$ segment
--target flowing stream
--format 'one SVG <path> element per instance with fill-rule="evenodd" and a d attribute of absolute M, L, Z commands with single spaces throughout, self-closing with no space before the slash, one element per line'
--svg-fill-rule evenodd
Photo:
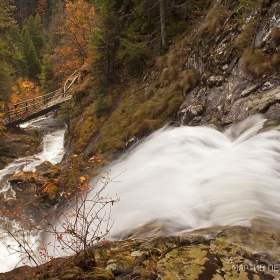
<path fill-rule="evenodd" d="M 29 125 L 37 127 L 41 130 L 44 130 L 43 143 L 43 151 L 37 154 L 25 158 L 21 158 L 16 160 L 10 164 L 0 171 L 0 192 L 4 193 L 5 199 L 15 199 L 16 194 L 9 183 L 7 182 L 7 178 L 14 174 L 23 170 L 35 171 L 36 166 L 40 165 L 42 163 L 47 160 L 53 164 L 59 163 L 62 159 L 64 152 L 64 141 L 65 125 L 62 123 L 51 118 L 41 118 L 41 119 L 30 122 L 23 125 L 24 128 Z M 10 255 L 5 246 L 0 242 L 0 272 L 8 271 L 14 268 L 19 262 L 21 258 L 18 254 L 14 254 Z M 11 238 L 9 238 L 4 241 L 12 247 L 16 247 L 19 245 Z M 34 242 L 36 238 L 31 236 L 30 242 Z M 16 228 L 19 226 L 16 224 L 12 225 Z"/>
<path fill-rule="evenodd" d="M 119 161 L 111 165 L 109 176 L 116 179 L 107 185 L 104 192 L 112 197 L 118 196 L 121 200 L 112 206 L 111 213 L 111 218 L 114 223 L 110 231 L 109 239 L 117 239 L 139 232 L 138 236 L 159 235 L 175 235 L 192 232 L 199 229 L 208 229 L 219 226 L 251 226 L 252 222 L 258 220 L 263 224 L 279 228 L 280 214 L 280 126 L 270 123 L 260 115 L 256 115 L 232 127 L 222 133 L 210 127 L 180 127 L 174 128 L 166 127 L 156 132 L 132 149 Z M 48 136 L 53 138 L 50 144 L 51 149 L 50 153 L 59 152 L 63 145 L 63 130 L 59 136 Z M 98 189 L 102 188 L 102 184 L 97 185 L 89 195 L 89 199 L 95 195 Z M 45 238 L 46 242 L 52 241 L 54 237 L 50 235 Z M 93 186 L 96 182 L 93 178 L 91 182 Z M 56 157 L 57 161 L 62 158 Z"/>

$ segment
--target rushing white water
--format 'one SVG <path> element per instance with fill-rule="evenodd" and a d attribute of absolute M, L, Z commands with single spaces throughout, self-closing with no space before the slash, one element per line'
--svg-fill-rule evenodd
<path fill-rule="evenodd" d="M 64 146 L 64 139 L 65 127 L 62 128 L 60 123 L 60 128 L 56 130 L 49 131 L 43 138 L 43 150 L 42 152 L 32 156 L 18 159 L 13 162 L 0 171 L 0 192 L 4 193 L 6 199 L 13 199 L 16 195 L 11 186 L 7 181 L 7 178 L 16 173 L 23 170 L 35 171 L 36 166 L 47 160 L 53 164 L 59 163 L 62 159 L 64 152 L 63 150 Z M 5 246 L 0 242 L 0 272 L 8 271 L 14 268 L 19 262 L 21 258 L 16 254 L 10 255 Z M 53 120 L 44 118 L 44 123 L 42 123 L 42 119 L 31 122 L 32 126 L 40 127 L 49 125 L 47 124 L 54 121 Z M 18 247 L 18 244 L 11 238 L 6 238 L 5 242 L 11 246 L 9 247 Z M 35 242 L 36 238 L 35 236 L 30 237 L 30 242 Z M 14 228 L 19 225 L 14 224 Z"/>
<path fill-rule="evenodd" d="M 160 231 L 156 234 L 169 234 L 176 235 L 204 228 L 210 228 L 218 226 L 250 226 L 254 219 L 278 228 L 280 217 L 280 126 L 268 126 L 268 122 L 260 115 L 256 115 L 222 133 L 210 127 L 190 127 L 164 128 L 155 133 L 129 152 L 118 162 L 111 166 L 110 178 L 117 176 L 115 182 L 109 183 L 104 192 L 114 198 L 116 194 L 121 200 L 112 206 L 111 217 L 114 222 L 109 238 L 114 239 L 120 238 L 125 234 L 142 227 L 142 235 L 149 234 L 154 224 Z M 103 186 L 99 184 L 89 195 L 88 200 L 95 195 L 97 190 Z M 45 238 L 46 243 L 53 240 L 53 234 Z M 95 185 L 95 180 L 91 180 L 91 184 Z M 104 223 L 103 232 L 107 223 Z M 55 227 L 60 228 L 58 223 Z"/>
<path fill-rule="evenodd" d="M 110 237 L 113 239 L 140 227 L 154 223 L 161 226 L 161 234 L 179 234 L 203 228 L 209 228 L 215 226 L 250 226 L 252 221 L 256 219 L 278 226 L 280 217 L 280 127 L 276 126 L 266 130 L 261 130 L 267 121 L 260 115 L 256 115 L 222 133 L 210 127 L 183 127 L 162 129 L 154 134 L 127 155 L 118 163 L 111 167 L 111 177 L 121 174 L 117 179 L 122 182 L 108 184 L 106 191 L 112 196 L 118 195 L 121 199 L 112 208 L 111 217 L 114 221 L 114 225 L 110 232 Z M 97 191 L 93 190 L 92 195 Z"/>

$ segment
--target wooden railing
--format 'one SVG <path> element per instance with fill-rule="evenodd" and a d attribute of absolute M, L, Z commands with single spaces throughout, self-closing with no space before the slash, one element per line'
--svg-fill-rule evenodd
<path fill-rule="evenodd" d="M 64 85 L 64 87 L 50 93 L 49 93 L 11 105 L 14 106 L 5 111 L 3 115 L 0 119 L 0 124 L 5 125 L 3 126 L 15 125 L 19 124 L 36 117 L 42 115 L 55 109 L 61 104 L 67 100 L 71 99 L 72 95 L 69 91 L 70 87 L 76 82 L 77 82 L 79 77 L 76 70 L 67 80 Z"/>

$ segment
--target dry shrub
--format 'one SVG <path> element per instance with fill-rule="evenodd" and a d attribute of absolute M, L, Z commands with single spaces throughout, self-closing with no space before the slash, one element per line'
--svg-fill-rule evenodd
<path fill-rule="evenodd" d="M 219 6 L 215 6 L 217 7 L 213 7 L 208 13 L 205 19 L 204 23 L 202 23 L 198 30 L 198 37 L 201 38 L 205 35 L 217 35 L 219 32 L 221 28 L 221 26 L 222 16 L 225 11 L 223 7 Z"/>
<path fill-rule="evenodd" d="M 183 96 L 175 96 L 169 100 L 168 103 L 168 109 L 166 110 L 166 114 L 167 116 L 171 116 L 172 114 L 176 114 L 178 112 L 179 108 L 182 103 L 184 99 Z"/>
<path fill-rule="evenodd" d="M 271 62 L 273 66 L 277 66 L 275 65 L 279 64 L 280 60 L 280 52 L 273 54 L 272 57 Z"/>
<path fill-rule="evenodd" d="M 247 48 L 252 45 L 253 40 L 256 32 L 257 26 L 257 21 L 251 21 L 251 22 L 247 24 L 243 31 L 236 37 L 235 42 L 236 47 L 241 51 L 245 50 Z"/>
<path fill-rule="evenodd" d="M 166 56 L 159 56 L 156 60 L 156 67 L 158 71 L 160 71 L 164 70 L 165 67 L 166 69 L 167 63 L 166 59 L 167 60 Z"/>
<path fill-rule="evenodd" d="M 200 75 L 197 71 L 193 70 L 185 70 L 181 72 L 180 79 L 180 84 L 182 87 L 185 93 L 191 90 L 199 84 L 200 79 Z"/>
<path fill-rule="evenodd" d="M 1 125 L 0 126 L 0 136 L 3 136 L 6 129 L 6 127 Z"/>
<path fill-rule="evenodd" d="M 275 46 L 279 46 L 280 44 L 280 28 L 274 27 L 276 28 L 273 28 L 269 35 L 269 39 L 270 39 L 277 45 Z"/>
<path fill-rule="evenodd" d="M 244 71 L 248 74 L 250 74 L 256 78 L 258 78 L 265 74 L 271 67 L 270 59 L 268 59 L 266 54 L 261 50 L 257 48 L 254 52 L 252 49 L 248 49 L 243 53 L 242 60 L 242 66 Z"/>
<path fill-rule="evenodd" d="M 167 67 L 170 68 L 174 67 L 177 63 L 176 64 L 178 57 L 178 53 L 176 49 L 174 49 L 170 52 L 169 53 L 167 57 Z"/>
<path fill-rule="evenodd" d="M 164 86 L 166 86 L 173 80 L 177 77 L 177 71 L 175 67 L 173 66 L 174 67 L 164 68 L 159 78 L 160 83 Z"/>

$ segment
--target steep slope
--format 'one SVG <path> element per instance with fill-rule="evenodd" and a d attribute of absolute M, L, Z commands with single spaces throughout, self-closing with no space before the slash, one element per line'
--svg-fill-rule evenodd
<path fill-rule="evenodd" d="M 84 158 L 86 162 L 91 156 L 96 156 L 102 159 L 112 159 L 113 155 L 125 150 L 132 143 L 167 123 L 179 123 L 185 125 L 197 125 L 214 124 L 222 128 L 227 125 L 241 120 L 254 113 L 266 113 L 268 117 L 277 119 L 279 108 L 279 96 L 278 92 L 280 55 L 279 51 L 280 25 L 278 18 L 280 7 L 278 1 L 215 1 L 212 7 L 201 17 L 201 12 L 193 16 L 192 22 L 181 36 L 177 37 L 170 46 L 167 53 L 148 62 L 145 72 L 139 77 L 132 76 L 124 69 L 120 69 L 117 81 L 106 86 L 91 76 L 89 65 L 83 73 L 89 73 L 76 91 L 75 99 L 63 109 L 68 115 L 72 139 L 71 153 L 79 154 L 83 153 L 80 159 Z"/>

